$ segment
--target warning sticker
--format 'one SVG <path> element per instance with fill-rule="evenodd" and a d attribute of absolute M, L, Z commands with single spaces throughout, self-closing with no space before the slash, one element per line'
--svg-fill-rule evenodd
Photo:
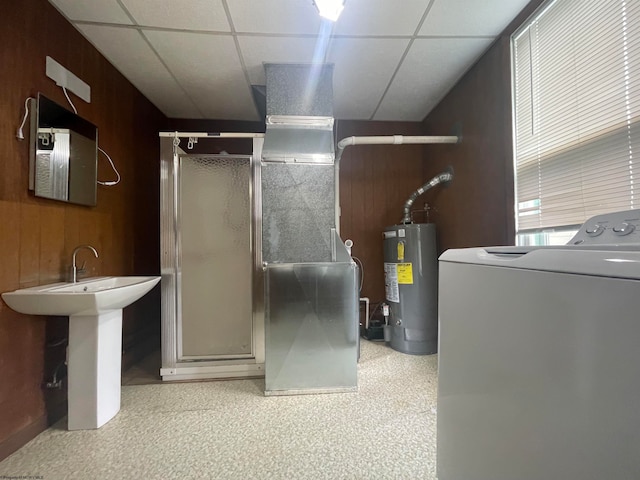
<path fill-rule="evenodd" d="M 385 277 L 385 296 L 388 301 L 392 302 L 399 303 L 398 271 L 395 263 L 384 263 Z"/>
<path fill-rule="evenodd" d="M 412 263 L 397 263 L 397 278 L 398 284 L 413 284 Z"/>
<path fill-rule="evenodd" d="M 399 241 L 397 247 L 397 253 L 398 261 L 402 261 L 404 260 L 405 252 L 405 245 L 404 241 Z"/>

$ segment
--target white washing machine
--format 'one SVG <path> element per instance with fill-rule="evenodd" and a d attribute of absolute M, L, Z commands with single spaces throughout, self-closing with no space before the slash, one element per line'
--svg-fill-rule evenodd
<path fill-rule="evenodd" d="M 439 258 L 439 365 L 437 443 L 438 480 L 588 480 L 640 479 L 640 209 L 591 217 L 567 245 L 555 247 L 503 247 L 448 250 Z"/>

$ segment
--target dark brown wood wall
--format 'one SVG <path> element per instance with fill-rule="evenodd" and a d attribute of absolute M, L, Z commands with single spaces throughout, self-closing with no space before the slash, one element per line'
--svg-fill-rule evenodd
<path fill-rule="evenodd" d="M 437 225 L 437 234 L 440 252 L 449 248 L 512 244 L 514 239 L 513 200 L 513 176 L 511 134 L 511 115 L 509 65 L 509 38 L 502 37 L 462 79 L 424 121 L 424 131 L 462 132 L 462 142 L 456 145 L 430 145 L 425 147 L 425 156 L 433 175 L 451 165 L 454 170 L 454 180 L 448 188 L 435 188 L 424 195 L 421 200 L 436 204 L 434 219 Z"/>
<path fill-rule="evenodd" d="M 434 204 L 437 209 L 433 218 L 437 225 L 439 251 L 451 248 L 497 245 L 513 245 L 515 238 L 511 87 L 510 70 L 510 36 L 543 0 L 533 0 L 504 31 L 493 45 L 450 91 L 423 122 L 423 133 L 428 134 L 459 132 L 462 136 L 462 142 L 457 145 L 431 145 L 425 147 L 425 158 L 430 174 L 435 174 L 449 166 L 454 166 L 455 179 L 448 188 L 429 191 L 420 199 Z"/>
<path fill-rule="evenodd" d="M 74 29 L 46 0 L 24 0 L 12 2 L 2 0 L 3 24 L 0 30 L 0 190 L 0 292 L 63 280 L 73 248 L 84 243 L 93 245 L 101 255 L 98 259 L 86 258 L 88 275 L 159 274 L 159 145 L 157 134 L 166 121 L 165 117 L 147 100 Z M 63 92 L 45 73 L 45 58 L 48 54 L 91 85 L 91 103 L 87 104 L 70 93 L 80 115 L 98 126 L 100 146 L 112 157 L 122 176 L 121 184 L 113 187 L 98 187 L 98 207 L 90 208 L 36 198 L 28 192 L 28 138 L 20 143 L 14 134 L 22 118 L 25 98 L 41 92 L 58 103 L 68 108 Z M 67 320 L 22 315 L 14 312 L 0 301 L 0 460 L 47 425 L 47 413 L 65 413 L 64 403 L 66 399 L 64 391 L 43 391 L 41 385 L 64 356 L 64 348 L 48 349 L 44 343 L 66 336 Z M 155 346 L 159 344 L 159 288 L 153 294 L 125 311 L 124 328 L 125 360 L 136 358 L 136 350 L 148 338 L 156 337 Z M 112 179 L 114 175 L 105 157 L 99 157 L 99 179 Z"/>
<path fill-rule="evenodd" d="M 384 299 L 383 245 L 382 238 L 384 227 L 400 223 L 404 204 L 408 197 L 427 180 L 426 176 L 429 170 L 424 154 L 424 145 L 357 145 L 345 148 L 340 165 L 340 198 L 341 210 L 340 233 L 343 240 L 350 239 L 355 243 L 351 253 L 362 261 L 364 268 L 364 278 L 361 296 L 368 297 L 374 305 Z M 417 122 L 338 121 L 336 141 L 352 136 L 399 135 L 423 135 L 422 126 Z M 433 134 L 448 134 L 446 131 Z"/>

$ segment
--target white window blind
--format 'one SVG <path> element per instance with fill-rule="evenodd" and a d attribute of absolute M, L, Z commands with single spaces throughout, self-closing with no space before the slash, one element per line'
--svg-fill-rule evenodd
<path fill-rule="evenodd" d="M 547 3 L 512 36 L 516 190 L 516 220 L 518 233 L 581 224 L 588 218 L 597 214 L 639 207 L 640 185 L 634 185 L 634 178 L 640 171 L 640 0 L 556 0 Z"/>

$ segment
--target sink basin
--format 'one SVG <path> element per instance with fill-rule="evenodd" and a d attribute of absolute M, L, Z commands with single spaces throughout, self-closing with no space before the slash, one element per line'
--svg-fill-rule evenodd
<path fill-rule="evenodd" d="M 161 279 L 156 276 L 126 276 L 122 277 L 96 277 L 73 283 L 59 283 L 29 288 L 3 293 L 2 297 L 9 307 L 21 313 L 35 315 L 69 316 L 68 359 L 68 430 L 98 429 L 115 416 L 120 409 L 121 401 L 122 309 L 140 298 L 153 288 Z"/>
<path fill-rule="evenodd" d="M 97 315 L 109 311 L 122 309 L 140 298 L 153 288 L 159 281 L 161 277 L 153 276 L 125 276 L 121 277 L 99 277 L 86 279 L 75 283 L 59 283 L 22 289 L 1 294 L 3 299 L 13 310 L 21 313 L 35 315 L 52 315 L 61 316 L 84 315 Z"/>

